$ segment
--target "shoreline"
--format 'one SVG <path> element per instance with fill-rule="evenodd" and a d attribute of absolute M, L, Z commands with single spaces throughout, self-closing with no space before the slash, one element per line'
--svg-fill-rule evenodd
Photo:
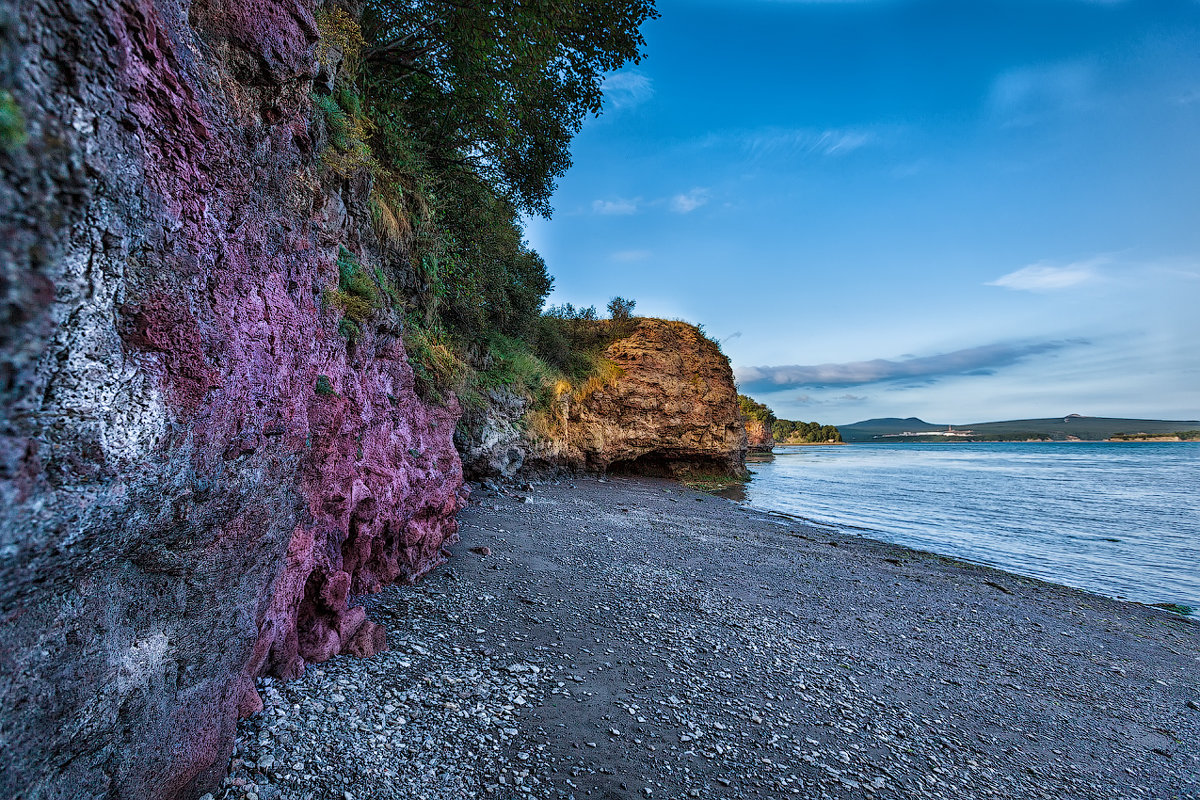
<path fill-rule="evenodd" d="M 1200 740 L 1200 625 L 1167 612 L 843 532 L 815 527 L 654 478 L 584 478 L 476 492 L 461 518 L 461 539 L 450 562 L 416 587 L 394 587 L 362 600 L 372 618 L 387 625 L 390 650 L 366 660 L 340 656 L 290 683 L 264 682 L 265 712 L 242 723 L 235 768 L 217 800 L 303 796 L 401 797 L 674 798 L 914 798 L 1191 796 L 1199 792 L 1200 754 L 1187 743 Z"/>
<path fill-rule="evenodd" d="M 1044 584 L 1048 587 L 1079 592 L 1114 602 L 1134 604 L 1145 608 L 1166 613 L 1200 626 L 1200 607 L 1188 613 L 1169 610 L 1182 604 L 1171 602 L 1146 602 L 1125 597 L 1106 594 L 1097 590 L 1071 585 L 1013 571 L 997 565 L 975 560 L 962 556 L 952 555 L 894 542 L 871 535 L 880 533 L 874 529 L 842 522 L 826 522 L 782 511 L 751 506 L 748 501 L 732 498 L 723 491 L 715 494 L 748 511 L 787 520 L 798 525 L 831 532 L 845 532 L 849 535 L 873 542 L 903 549 L 921 557 L 933 558 L 969 569 L 985 569 L 992 570 L 1010 578 Z"/>
<path fill-rule="evenodd" d="M 816 442 L 794 443 L 776 443 L 773 447 L 809 447 L 844 446 L 852 443 L 842 441 L 844 442 Z M 764 451 L 769 453 L 772 451 Z"/>
<path fill-rule="evenodd" d="M 905 440 L 879 441 L 875 440 L 831 443 L 815 443 L 799 445 L 775 445 L 790 447 L 821 445 L 896 444 L 912 444 L 916 445 L 935 444 L 1131 444 L 1154 443 L 1185 443 L 1198 444 L 1200 440 L 1174 438 L 1117 439 L 1025 439 L 1003 440 L 973 440 L 965 438 L 951 438 L 923 441 Z"/>
<path fill-rule="evenodd" d="M 870 479 L 871 497 L 857 494 L 862 489 L 844 465 L 884 465 L 884 474 L 895 480 L 897 463 L 886 451 L 899 458 L 905 447 L 884 446 L 877 456 L 860 456 L 849 462 L 764 458 L 752 465 L 750 481 L 717 494 L 744 507 L 793 519 L 799 523 L 844 529 L 874 539 L 1073 588 L 1118 600 L 1141 603 L 1151 607 L 1181 609 L 1179 613 L 1200 620 L 1200 586 L 1189 568 L 1196 532 L 1187 515 L 1168 516 L 1188 501 L 1186 483 L 1171 485 L 1174 499 L 1137 507 L 1141 515 L 1156 515 L 1158 529 L 1147 529 L 1143 520 L 1114 501 L 1097 496 L 1085 507 L 1077 504 L 1064 511 L 1060 506 L 1073 500 L 1031 488 L 1031 496 L 1048 505 L 1044 512 L 1020 495 L 982 518 L 956 475 L 971 473 L 936 471 L 923 479 L 933 485 L 947 481 L 938 491 L 954 496 L 934 504 L 923 503 L 916 493 L 899 488 L 892 505 L 877 503 L 874 492 L 891 491 Z M 1007 456 L 962 462 L 971 466 L 1001 464 L 1008 470 L 1009 458 L 1019 458 L 1019 447 L 1009 447 Z M 1011 462 L 1047 465 L 1066 475 L 1071 464 L 1046 453 L 1033 462 Z M 809 483 L 798 465 L 834 465 L 832 473 L 816 472 Z M 1195 460 L 1182 453 L 1170 461 L 1184 469 Z M 1140 465 L 1148 462 L 1130 457 L 1111 463 Z M 1090 517 L 1104 507 L 1103 519 Z M 1068 446 L 1059 454 L 1066 459 Z M 932 454 L 937 447 L 923 447 Z"/>

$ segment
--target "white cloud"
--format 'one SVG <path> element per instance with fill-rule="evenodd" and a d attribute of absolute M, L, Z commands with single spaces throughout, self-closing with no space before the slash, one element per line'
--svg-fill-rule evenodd
<path fill-rule="evenodd" d="M 651 256 L 651 251 L 647 250 L 624 250 L 612 253 L 611 257 L 613 261 L 624 262 L 633 262 L 645 260 Z"/>
<path fill-rule="evenodd" d="M 639 72 L 631 70 L 613 73 L 605 78 L 602 89 L 613 110 L 634 107 L 650 99 L 654 95 L 653 82 L 649 77 Z"/>
<path fill-rule="evenodd" d="M 1040 292 L 1067 289 L 1094 281 L 1099 278 L 1098 268 L 1106 261 L 1102 259 L 1095 259 L 1061 266 L 1054 266 L 1042 262 L 1030 265 L 1007 274 L 985 284 L 1014 290 Z"/>
<path fill-rule="evenodd" d="M 670 206 L 672 211 L 683 214 L 689 213 L 699 208 L 707 203 L 710 197 L 710 191 L 706 188 L 694 188 L 689 192 L 675 195 L 670 202 Z"/>
<path fill-rule="evenodd" d="M 605 215 L 630 215 L 637 212 L 639 200 L 637 199 L 616 198 L 612 200 L 602 200 L 598 199 L 594 201 L 592 207 L 594 213 Z"/>

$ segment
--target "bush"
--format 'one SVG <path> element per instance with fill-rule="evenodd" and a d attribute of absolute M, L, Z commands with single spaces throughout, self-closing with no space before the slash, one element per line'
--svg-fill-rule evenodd
<path fill-rule="evenodd" d="M 6 90 L 0 90 L 0 149 L 12 150 L 22 146 L 27 142 L 28 137 L 24 115 L 12 94 Z"/>
<path fill-rule="evenodd" d="M 607 305 L 607 309 L 610 315 L 613 320 L 627 320 L 631 318 L 633 309 L 636 305 L 636 301 L 626 299 L 618 296 L 612 298 Z"/>
<path fill-rule="evenodd" d="M 328 375 L 318 375 L 314 389 L 314 391 L 317 395 L 326 397 L 335 396 L 338 394 L 334 388 Z"/>
<path fill-rule="evenodd" d="M 383 299 L 385 295 L 398 300 L 396 293 L 387 283 L 382 271 L 377 269 L 370 273 L 365 270 L 355 255 L 343 246 L 339 246 L 337 262 L 338 272 L 338 284 L 335 290 L 328 291 L 322 296 L 326 304 L 341 311 L 344 317 L 339 324 L 339 331 L 346 339 L 355 340 L 361 335 L 362 326 L 372 314 L 385 306 Z"/>

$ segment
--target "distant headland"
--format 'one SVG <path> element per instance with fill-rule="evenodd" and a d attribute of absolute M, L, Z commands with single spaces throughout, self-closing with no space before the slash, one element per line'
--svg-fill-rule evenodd
<path fill-rule="evenodd" d="M 1097 417 L 1069 414 L 1061 417 L 973 423 L 962 425 L 930 423 L 915 417 L 872 419 L 837 427 L 846 442 L 940 442 L 973 441 L 978 442 L 1017 441 L 1200 441 L 1200 420 L 1153 420 Z"/>

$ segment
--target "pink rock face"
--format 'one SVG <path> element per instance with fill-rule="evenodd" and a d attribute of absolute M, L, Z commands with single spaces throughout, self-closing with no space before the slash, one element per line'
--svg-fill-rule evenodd
<path fill-rule="evenodd" d="M 771 427 L 763 421 L 754 419 L 745 419 L 745 426 L 748 439 L 749 451 L 754 452 L 771 452 L 775 444 Z"/>
<path fill-rule="evenodd" d="M 341 652 L 366 657 L 385 647 L 384 633 L 350 598 L 395 581 L 412 582 L 445 560 L 443 546 L 457 537 L 455 515 L 463 502 L 461 465 L 451 440 L 459 408 L 427 405 L 416 394 L 397 315 L 382 311 L 353 343 L 337 335 L 338 313 L 322 306 L 322 293 L 337 285 L 336 252 L 341 245 L 389 269 L 373 252 L 363 182 L 330 180 L 321 172 L 311 111 L 317 29 L 311 0 L 36 0 L 18 5 L 15 27 L 0 29 L 15 96 L 29 125 L 29 144 L 0 154 L 0 553 L 0 740 L 6 743 L 0 797 L 195 797 L 212 787 L 226 766 L 238 717 L 261 709 L 252 679 L 267 672 L 287 677 Z M 315 391 L 322 377 L 336 394 Z"/>

